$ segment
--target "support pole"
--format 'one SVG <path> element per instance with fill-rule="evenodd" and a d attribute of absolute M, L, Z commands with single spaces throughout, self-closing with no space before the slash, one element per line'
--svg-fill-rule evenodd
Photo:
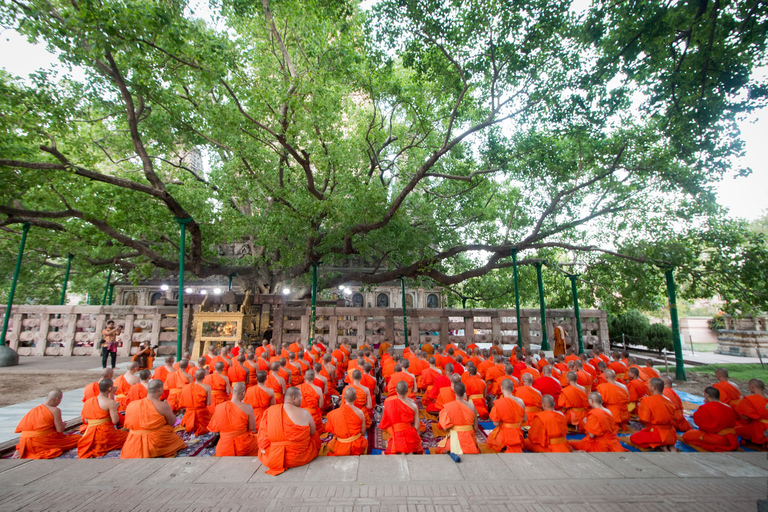
<path fill-rule="evenodd" d="M 541 329 L 542 341 L 541 346 L 541 350 L 547 351 L 550 349 L 547 337 L 546 324 L 546 309 L 543 285 L 542 268 L 543 262 L 536 262 L 535 265 L 537 272 L 538 291 L 539 295 L 540 305 Z"/>
<path fill-rule="evenodd" d="M 513 264 L 513 273 L 514 285 L 517 331 L 517 341 L 518 346 L 522 351 L 523 343 L 521 332 L 520 300 L 519 291 L 519 286 L 517 262 L 517 248 L 512 248 L 511 253 Z"/>
<path fill-rule="evenodd" d="M 400 278 L 401 282 L 402 302 L 403 315 L 404 337 L 404 344 L 405 348 L 409 348 L 408 334 L 407 317 L 405 295 L 405 279 L 402 275 Z"/>
<path fill-rule="evenodd" d="M 59 305 L 64 305 L 66 300 L 66 295 L 70 273 L 71 267 L 71 263 L 74 255 L 70 253 L 67 256 L 67 266 L 64 279 L 64 282 L 60 299 Z"/>
<path fill-rule="evenodd" d="M 462 309 L 466 309 L 466 297 L 462 297 Z"/>
<path fill-rule="evenodd" d="M 110 268 L 109 270 L 102 301 L 102 306 L 107 305 L 108 294 L 109 290 L 112 273 L 112 269 Z"/>
<path fill-rule="evenodd" d="M 310 330 L 308 342 L 308 346 L 311 348 L 313 346 L 316 329 L 315 325 L 316 321 L 317 288 L 317 263 L 312 262 L 312 288 L 311 303 L 310 326 Z"/>
<path fill-rule="evenodd" d="M 684 366 L 680 333 L 676 300 L 676 289 L 672 267 L 665 270 L 666 283 L 669 300 L 670 313 L 672 326 L 673 342 L 675 351 L 676 367 L 676 380 L 687 381 L 687 378 Z"/>
<path fill-rule="evenodd" d="M 235 274 L 230 274 L 228 277 L 228 290 L 229 292 L 232 288 L 232 284 L 233 278 Z"/>
<path fill-rule="evenodd" d="M 579 355 L 584 353 L 583 337 L 580 316 L 580 312 L 579 308 L 577 287 L 576 282 L 578 275 L 570 275 L 566 276 L 571 280 L 572 293 L 573 297 L 575 318 L 576 318 L 576 327 L 578 339 L 578 353 Z"/>
<path fill-rule="evenodd" d="M 177 361 L 181 361 L 182 353 L 183 317 L 184 271 L 185 245 L 185 232 L 187 224 L 192 221 L 192 218 L 181 219 L 175 218 L 180 227 L 180 246 L 179 255 L 178 300 L 177 327 L 177 352 L 176 357 Z"/>
<path fill-rule="evenodd" d="M 30 223 L 24 223 L 22 227 L 22 235 L 10 290 L 9 292 L 8 303 L 3 322 L 2 332 L 0 335 L 0 367 L 18 365 L 18 354 L 12 349 L 6 345 L 6 338 L 8 325 L 11 314 L 15 292 L 20 271 L 27 234 L 30 228 Z"/>
<path fill-rule="evenodd" d="M 108 304 L 109 305 L 111 306 L 113 302 L 113 293 L 115 284 L 113 283 L 109 285 Z"/>

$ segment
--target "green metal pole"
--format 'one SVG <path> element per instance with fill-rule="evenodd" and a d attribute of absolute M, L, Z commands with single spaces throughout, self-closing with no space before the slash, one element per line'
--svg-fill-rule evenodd
<path fill-rule="evenodd" d="M 578 340 L 578 353 L 579 355 L 584 353 L 583 335 L 582 332 L 580 316 L 580 312 L 578 300 L 578 295 L 576 281 L 579 275 L 570 275 L 566 276 L 571 280 L 572 293 L 573 297 L 574 307 L 574 312 L 576 320 L 576 325 Z"/>
<path fill-rule="evenodd" d="M 540 303 L 541 331 L 542 339 L 541 350 L 549 351 L 549 345 L 547 337 L 546 322 L 546 307 L 543 287 L 542 266 L 542 262 L 537 262 L 535 265 L 537 272 L 538 291 L 539 295 Z"/>
<path fill-rule="evenodd" d="M 409 347 L 408 335 L 407 316 L 405 296 L 405 278 L 401 276 L 400 278 L 401 282 L 402 302 L 403 315 L 404 333 L 404 343 L 405 349 Z"/>
<path fill-rule="evenodd" d="M 674 347 L 675 351 L 676 365 L 676 379 L 682 381 L 687 381 L 687 378 L 684 366 L 682 351 L 682 347 L 676 302 L 676 287 L 672 267 L 665 270 L 667 290 L 668 294 Z"/>
<path fill-rule="evenodd" d="M 175 218 L 180 227 L 180 238 L 178 290 L 179 290 L 178 299 L 177 330 L 177 361 L 181 361 L 182 353 L 183 305 L 184 283 L 184 269 L 185 247 L 185 235 L 186 225 L 193 220 L 190 218 L 182 219 Z"/>
<path fill-rule="evenodd" d="M 110 268 L 108 273 L 108 277 L 106 283 L 104 292 L 103 296 L 102 305 L 107 305 L 107 301 L 110 284 L 112 273 L 112 269 Z"/>
<path fill-rule="evenodd" d="M 232 283 L 234 275 L 235 274 L 232 274 L 228 276 L 228 290 L 229 292 L 232 288 Z"/>
<path fill-rule="evenodd" d="M 521 350 L 523 347 L 523 342 L 521 334 L 520 302 L 518 272 L 517 261 L 517 248 L 511 248 L 511 254 L 513 262 L 513 274 L 515 298 L 517 328 L 517 336 L 518 346 Z"/>
<path fill-rule="evenodd" d="M 110 305 L 111 306 L 113 302 L 113 293 L 115 284 L 114 283 L 109 285 L 108 305 Z"/>
<path fill-rule="evenodd" d="M 21 265 L 27 234 L 30 228 L 30 223 L 24 223 L 22 227 L 22 235 L 20 244 L 15 268 L 11 286 L 9 293 L 8 303 L 3 322 L 2 333 L 0 336 L 0 346 L 6 346 L 6 337 L 9 320 L 11 315 L 11 311 Z M 1 364 L 4 366 L 9 366 L 18 364 L 18 356 L 16 356 L 16 362 L 11 364 Z"/>
<path fill-rule="evenodd" d="M 317 292 L 317 263 L 312 263 L 312 288 L 311 303 L 310 326 L 310 331 L 308 343 L 309 348 L 313 346 L 315 335 L 316 329 L 315 325 L 316 321 L 316 314 Z"/>
<path fill-rule="evenodd" d="M 465 309 L 466 309 L 466 297 L 462 297 L 462 308 Z"/>
<path fill-rule="evenodd" d="M 59 305 L 65 305 L 67 286 L 68 288 L 68 282 L 70 274 L 71 267 L 71 263 L 74 256 L 73 254 L 67 254 L 67 266 L 65 274 L 64 282 L 60 299 Z"/>

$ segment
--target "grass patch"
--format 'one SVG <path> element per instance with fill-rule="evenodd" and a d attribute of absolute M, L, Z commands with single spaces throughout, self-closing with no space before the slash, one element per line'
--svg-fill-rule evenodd
<path fill-rule="evenodd" d="M 767 362 L 765 371 L 760 364 L 746 364 L 732 363 L 716 365 L 707 365 L 691 367 L 688 371 L 698 373 L 702 373 L 714 375 L 716 369 L 721 368 L 725 368 L 729 374 L 729 378 L 739 380 L 747 381 L 753 378 L 758 378 L 768 382 L 768 362 Z"/>

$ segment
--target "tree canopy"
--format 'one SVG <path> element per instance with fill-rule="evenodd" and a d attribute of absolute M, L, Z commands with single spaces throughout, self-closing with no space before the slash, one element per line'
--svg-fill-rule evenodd
<path fill-rule="evenodd" d="M 28 248 L 42 267 L 59 268 L 69 252 L 84 275 L 110 267 L 132 278 L 178 270 L 178 219 L 190 218 L 185 268 L 196 277 L 236 274 L 243 285 L 268 293 L 288 282 L 305 282 L 312 262 L 335 267 L 355 257 L 369 263 L 369 270 L 324 275 L 320 286 L 332 287 L 349 280 L 374 285 L 404 276 L 452 287 L 485 287 L 511 268 L 510 250 L 517 249 L 521 266 L 544 260 L 561 269 L 578 269 L 588 280 L 611 274 L 629 282 L 652 266 L 676 266 L 690 294 L 723 293 L 737 308 L 764 307 L 768 297 L 745 299 L 744 291 L 766 267 L 765 244 L 755 244 L 744 225 L 725 221 L 712 189 L 743 149 L 735 123 L 739 116 L 765 104 L 767 87 L 752 78 L 752 70 L 766 64 L 767 3 L 757 1 L 595 3 L 581 13 L 568 1 L 534 0 L 519 1 L 381 0 L 368 12 L 352 0 L 214 0 L 199 13 L 185 1 L 0 0 L 0 24 L 48 45 L 65 65 L 84 70 L 85 80 L 42 72 L 25 81 L 0 73 L 0 223 L 4 252 L 10 255 L 22 222 L 34 225 Z M 246 255 L 222 252 L 221 243 L 244 243 Z M 195 151 L 206 161 L 202 169 L 189 162 Z"/>

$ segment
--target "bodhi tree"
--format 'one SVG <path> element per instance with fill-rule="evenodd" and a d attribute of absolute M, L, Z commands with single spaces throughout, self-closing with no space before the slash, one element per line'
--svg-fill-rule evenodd
<path fill-rule="evenodd" d="M 2 74 L 0 102 L 0 226 L 11 240 L 25 221 L 36 227 L 28 244 L 42 265 L 60 265 L 64 254 L 75 253 L 78 265 L 101 269 L 108 266 L 133 278 L 178 268 L 178 226 L 174 219 L 190 218 L 185 270 L 198 277 L 236 274 L 244 285 L 265 293 L 305 278 L 312 263 L 336 265 L 355 257 L 367 262 L 368 270 L 339 275 L 325 274 L 320 286 L 335 286 L 349 279 L 371 285 L 406 276 L 452 286 L 508 269 L 514 247 L 523 266 L 546 258 L 623 261 L 661 265 L 680 264 L 656 249 L 658 241 L 682 240 L 721 215 L 711 190 L 742 150 L 735 124 L 738 115 L 763 105 L 766 88 L 751 78 L 752 70 L 763 64 L 768 7 L 764 2 L 666 3 L 652 1 L 623 4 L 596 2 L 582 12 L 564 0 L 486 1 L 380 0 L 369 12 L 346 0 L 269 1 L 221 0 L 205 6 L 183 2 L 1 0 L 0 23 L 45 44 L 85 79 L 42 72 L 24 81 Z M 248 248 L 242 258 L 220 251 L 221 245 L 235 241 Z M 204 166 L 193 165 L 189 154 L 202 154 Z"/>

